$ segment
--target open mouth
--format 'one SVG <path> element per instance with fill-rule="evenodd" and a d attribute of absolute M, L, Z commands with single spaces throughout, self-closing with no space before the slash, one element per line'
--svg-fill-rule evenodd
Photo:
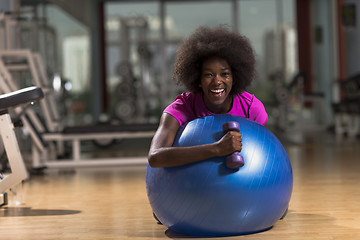
<path fill-rule="evenodd" d="M 212 94 L 214 94 L 216 96 L 221 96 L 225 91 L 225 89 L 223 88 L 219 89 L 212 89 L 210 90 Z"/>

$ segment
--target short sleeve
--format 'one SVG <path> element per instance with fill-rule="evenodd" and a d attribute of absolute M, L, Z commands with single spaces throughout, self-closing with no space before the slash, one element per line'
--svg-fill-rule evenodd
<path fill-rule="evenodd" d="M 193 98 L 190 94 L 191 93 L 184 93 L 182 94 L 177 96 L 173 103 L 166 107 L 163 112 L 171 115 L 176 119 L 177 119 L 180 125 L 181 125 L 189 121 L 189 119 L 195 118 L 191 115 L 193 115 L 191 107 L 191 102 L 193 101 L 192 97 Z"/>
<path fill-rule="evenodd" d="M 251 106 L 249 110 L 249 118 L 262 125 L 265 125 L 268 119 L 268 115 L 263 104 L 260 100 L 255 97 L 253 97 Z"/>

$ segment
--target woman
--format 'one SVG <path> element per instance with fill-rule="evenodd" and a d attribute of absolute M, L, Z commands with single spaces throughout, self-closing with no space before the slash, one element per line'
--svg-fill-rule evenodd
<path fill-rule="evenodd" d="M 214 28 L 200 27 L 178 48 L 174 71 L 174 78 L 184 85 L 187 91 L 178 96 L 164 111 L 161 117 L 159 126 L 152 141 L 149 152 L 148 159 L 150 167 L 173 167 L 201 161 L 208 158 L 227 155 L 237 151 L 241 152 L 242 144 L 241 133 L 232 131 L 228 132 L 218 141 L 214 143 L 189 147 L 172 147 L 173 141 L 180 126 L 196 118 L 216 114 L 231 114 L 245 117 L 264 125 L 268 117 L 263 104 L 254 96 L 245 91 L 252 81 L 255 75 L 255 59 L 252 47 L 245 37 L 221 27 Z"/>

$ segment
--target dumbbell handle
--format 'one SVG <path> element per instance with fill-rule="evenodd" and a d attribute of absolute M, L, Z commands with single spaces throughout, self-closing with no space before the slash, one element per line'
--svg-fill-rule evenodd
<path fill-rule="evenodd" d="M 227 167 L 231 169 L 237 169 L 243 166 L 244 166 L 244 159 L 242 155 L 241 156 L 239 152 L 235 152 L 233 153 L 227 157 L 225 162 Z M 225 134 L 230 131 L 233 131 L 240 132 L 240 125 L 239 123 L 234 121 L 231 121 L 226 123 L 222 125 L 223 133 L 224 134 Z"/>

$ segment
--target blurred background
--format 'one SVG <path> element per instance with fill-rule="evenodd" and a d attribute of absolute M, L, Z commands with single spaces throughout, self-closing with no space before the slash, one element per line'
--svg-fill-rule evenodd
<path fill-rule="evenodd" d="M 183 89 L 171 80 L 176 47 L 200 25 L 216 26 L 223 25 L 248 37 L 255 49 L 258 75 L 248 91 L 255 94 L 264 103 L 269 115 L 268 125 L 284 131 L 298 131 L 331 130 L 340 135 L 359 135 L 360 90 L 359 71 L 360 38 L 358 10 L 360 3 L 354 0 L 233 0 L 211 1 L 149 0 L 145 1 L 107 0 L 1 0 L 0 5 L 0 52 L 27 49 L 41 56 L 49 86 L 54 93 L 55 102 L 63 126 L 76 126 L 104 122 L 117 125 L 158 123 L 162 111 Z M 14 79 L 20 87 L 33 84 L 30 77 L 14 66 L 11 70 Z"/>
<path fill-rule="evenodd" d="M 288 217 L 266 235 L 258 235 L 264 239 L 326 239 L 353 239 L 359 236 L 359 204 L 360 77 L 360 0 L 100 0 L 0 0 L 0 94 L 35 85 L 43 90 L 45 98 L 33 105 L 22 106 L 10 111 L 18 144 L 10 138 L 13 128 L 12 123 L 0 125 L 0 196 L 1 239 L 163 239 L 165 230 L 162 226 L 155 224 L 145 191 L 145 176 L 149 146 L 163 110 L 184 89 L 171 79 L 177 46 L 201 25 L 214 26 L 223 25 L 248 37 L 256 53 L 257 77 L 248 90 L 264 103 L 269 119 L 266 125 L 283 143 L 289 155 L 294 173 L 294 189 Z M 10 193 L 9 209 L 1 206 L 8 204 L 6 190 Z M 22 170 L 25 162 L 30 177 Z M 25 184 L 15 185 L 25 179 L 31 179 Z M 123 168 L 111 168 L 116 165 L 130 165 Z M 94 167 L 79 171 L 76 167 Z M 8 117 L 2 109 L 0 115 Z"/>

